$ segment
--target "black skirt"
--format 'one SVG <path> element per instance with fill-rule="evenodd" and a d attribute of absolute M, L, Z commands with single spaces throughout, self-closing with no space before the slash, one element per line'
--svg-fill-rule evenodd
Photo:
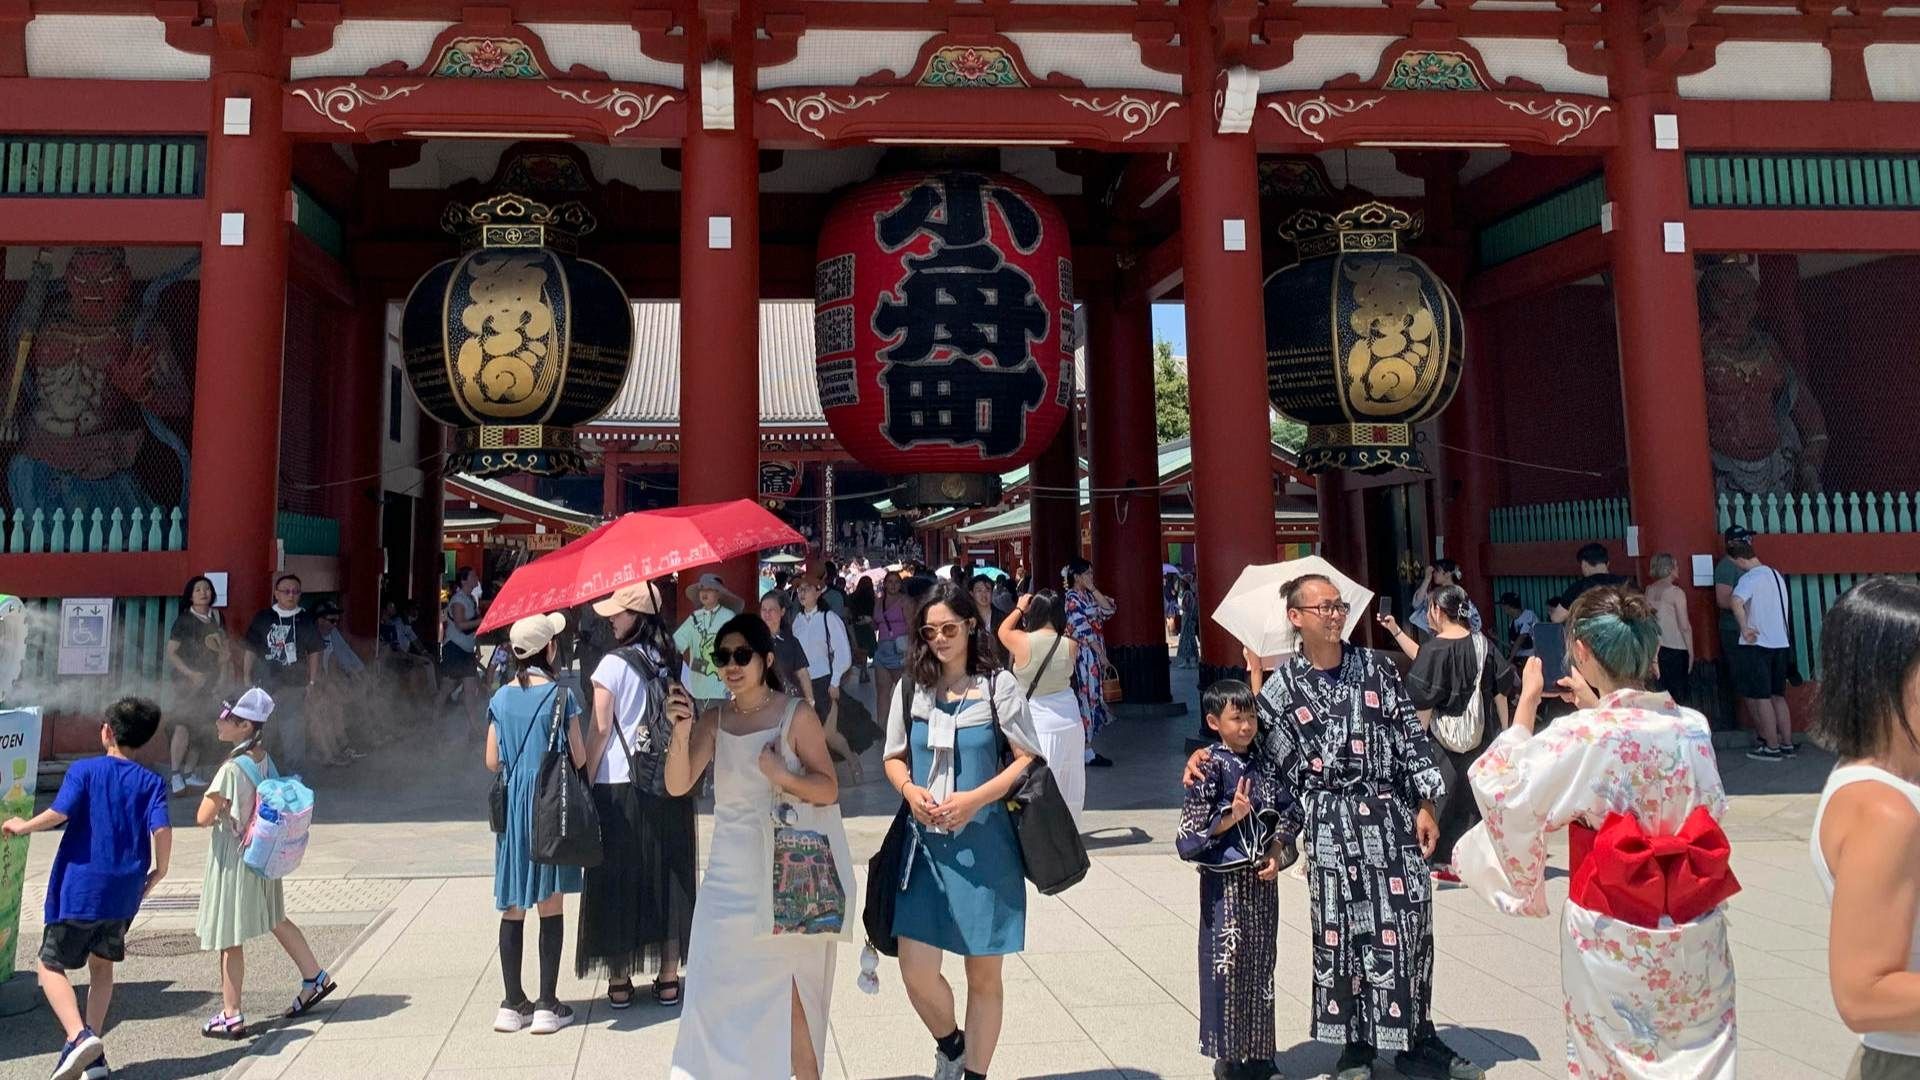
<path fill-rule="evenodd" d="M 678 963 L 684 964 L 690 941 L 696 889 L 696 799 L 649 795 L 629 783 L 593 785 L 593 795 L 601 822 L 604 858 L 601 864 L 584 872 L 576 948 L 576 974 L 583 978 L 602 972 L 612 983 L 630 979 L 637 973 L 659 970 L 665 952 L 671 947 Z"/>

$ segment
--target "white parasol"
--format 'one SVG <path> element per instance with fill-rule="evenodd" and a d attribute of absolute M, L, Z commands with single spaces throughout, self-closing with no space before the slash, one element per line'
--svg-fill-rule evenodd
<path fill-rule="evenodd" d="M 1246 567 L 1212 616 L 1213 620 L 1260 657 L 1270 657 L 1298 651 L 1297 634 L 1291 624 L 1280 589 L 1286 582 L 1310 573 L 1330 578 L 1349 608 L 1341 636 L 1347 639 L 1366 616 L 1375 595 L 1319 556 L 1310 556 L 1281 563 Z"/>

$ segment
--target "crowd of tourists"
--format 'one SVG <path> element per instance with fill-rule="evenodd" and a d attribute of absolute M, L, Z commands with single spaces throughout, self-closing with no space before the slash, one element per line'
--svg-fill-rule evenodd
<path fill-rule="evenodd" d="M 459 725 L 484 733 L 502 994 L 493 1030 L 552 1034 L 577 1019 L 557 987 L 573 893 L 575 975 L 604 978 L 608 1006 L 679 1009 L 671 1075 L 682 1080 L 821 1075 L 840 947 L 863 942 L 861 987 L 875 988 L 886 952 L 932 1045 L 935 1080 L 979 1080 L 989 1073 L 1005 1017 L 1004 958 L 1026 949 L 1034 799 L 1057 798 L 1069 837 L 1083 830 L 1091 743 L 1112 715 L 1102 624 L 1116 609 L 1084 559 L 1070 561 L 1053 586 L 957 565 L 938 575 L 916 565 L 781 574 L 751 608 L 715 575 L 629 585 L 581 610 L 520 618 L 504 634 L 500 685 L 483 692 L 478 576 L 454 579 L 438 658 L 394 629 L 381 650 L 402 674 L 429 663 Z M 1297 645 L 1271 662 L 1248 652 L 1249 678 L 1206 686 L 1200 704 L 1214 741 L 1187 759 L 1175 848 L 1198 872 L 1199 1048 L 1229 1080 L 1275 1077 L 1280 875 L 1294 867 L 1306 878 L 1311 1038 L 1340 1046 L 1334 1080 L 1367 1080 L 1387 1054 L 1400 1076 L 1473 1080 L 1485 1071 L 1446 1043 L 1433 1019 L 1437 888 L 1465 886 L 1503 915 L 1546 917 L 1549 835 L 1567 832 L 1571 864 L 1560 950 L 1570 1076 L 1733 1078 L 1739 1053 L 1727 900 L 1736 893 L 1715 744 L 1695 699 L 1694 643 L 1673 558 L 1655 557 L 1647 589 L 1611 572 L 1604 547 L 1581 550 L 1582 577 L 1537 615 L 1512 593 L 1498 598 L 1504 634 L 1469 599 L 1456 563 L 1430 565 L 1406 621 L 1374 616 L 1392 651 L 1349 643 L 1353 600 L 1334 575 L 1301 573 L 1274 594 Z M 244 943 L 272 935 L 302 976 L 285 1016 L 303 1015 L 336 989 L 283 905 L 284 865 L 263 857 L 262 807 L 312 795 L 284 770 L 290 761 L 351 762 L 353 730 L 336 724 L 329 698 L 363 661 L 339 636 L 337 610 L 308 613 L 289 574 L 246 630 L 236 694 L 212 582 L 189 581 L 167 651 L 179 687 L 170 730 L 153 702 L 128 697 L 104 711 L 99 756 L 74 765 L 48 811 L 3 823 L 8 836 L 65 826 L 48 888 L 38 977 L 64 1037 L 54 1080 L 110 1076 L 102 1038 L 129 923 L 171 866 L 170 794 L 200 790 L 195 823 L 210 830 L 197 934 L 219 965 L 221 1008 L 201 1025 L 208 1038 L 243 1038 Z M 1920 771 L 1920 584 L 1879 577 L 1859 584 L 1825 614 L 1815 738 L 1838 755 L 1809 837 L 1812 868 L 1831 900 L 1829 976 L 1837 1014 L 1864 1038 L 1852 1074 L 1871 1080 L 1920 1071 Z M 1732 623 L 1721 646 L 1759 739 L 1748 757 L 1773 763 L 1795 754 L 1784 694 L 1795 677 L 1786 581 L 1758 558 L 1752 532 L 1730 528 L 1714 598 Z M 871 745 L 902 809 L 868 875 L 865 922 L 839 799 Z M 696 807 L 711 797 L 710 851 L 704 875 L 696 868 Z M 165 776 L 130 760 L 167 729 Z M 527 915 L 537 916 L 537 976 L 530 994 L 523 965 Z M 961 957 L 965 1010 L 942 968 L 947 954 Z M 1172 583 L 1170 636 L 1192 607 Z M 847 680 L 873 681 L 875 707 L 862 707 Z M 89 972 L 84 1011 L 68 973 Z"/>

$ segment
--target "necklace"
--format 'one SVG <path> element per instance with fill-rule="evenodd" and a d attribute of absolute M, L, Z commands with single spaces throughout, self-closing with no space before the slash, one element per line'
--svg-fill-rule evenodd
<path fill-rule="evenodd" d="M 765 708 L 774 699 L 775 695 L 772 691 L 764 691 L 758 703 L 750 706 L 743 705 L 739 697 L 735 696 L 733 704 L 736 712 L 742 715 L 752 715 Z"/>

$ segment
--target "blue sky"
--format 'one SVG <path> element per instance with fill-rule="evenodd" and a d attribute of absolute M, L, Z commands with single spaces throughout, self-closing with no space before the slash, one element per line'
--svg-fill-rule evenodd
<path fill-rule="evenodd" d="M 1176 303 L 1155 303 L 1153 307 L 1153 332 L 1156 340 L 1164 339 L 1171 343 L 1173 353 L 1178 356 L 1186 356 L 1186 344 L 1184 318 L 1184 305 Z"/>

